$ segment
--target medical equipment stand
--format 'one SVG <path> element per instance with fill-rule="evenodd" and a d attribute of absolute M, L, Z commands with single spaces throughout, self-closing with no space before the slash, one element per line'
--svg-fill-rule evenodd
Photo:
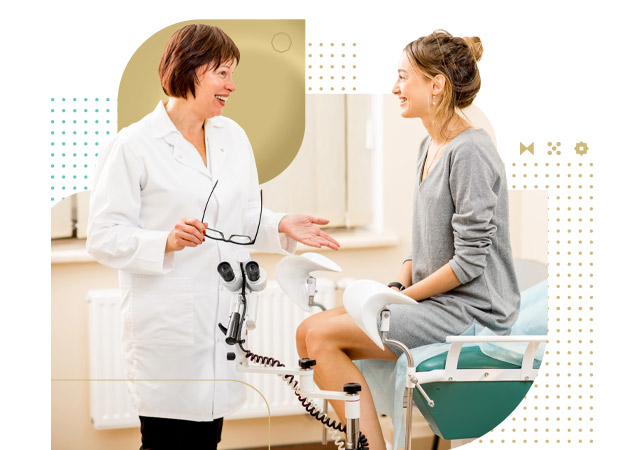
<path fill-rule="evenodd" d="M 318 292 L 316 288 L 316 277 L 308 276 L 306 283 L 307 285 L 308 305 L 311 309 L 314 306 L 320 308 L 322 311 L 326 311 L 327 309 L 323 304 L 317 303 L 314 301 L 316 293 Z M 328 442 L 328 436 L 326 424 L 322 424 L 322 445 L 326 445 Z M 328 409 L 328 403 L 327 399 L 323 400 L 322 412 L 327 415 Z"/>
<path fill-rule="evenodd" d="M 345 384 L 343 392 L 331 391 L 323 391 L 316 388 L 313 378 L 314 373 L 312 367 L 316 364 L 315 360 L 304 358 L 300 360 L 298 369 L 287 368 L 275 359 L 254 354 L 244 347 L 247 343 L 247 332 L 242 336 L 244 323 L 247 330 L 252 330 L 256 327 L 257 293 L 266 286 L 266 274 L 255 261 L 250 260 L 248 252 L 243 251 L 236 254 L 238 266 L 236 272 L 229 262 L 222 262 L 217 269 L 224 285 L 233 293 L 230 318 L 227 327 L 219 324 L 220 329 L 226 336 L 226 344 L 235 345 L 235 352 L 228 353 L 227 360 L 237 360 L 237 370 L 241 372 L 263 373 L 279 375 L 293 388 L 299 399 L 311 415 L 323 423 L 339 431 L 344 431 L 343 426 L 332 420 L 312 403 L 310 399 L 317 398 L 344 401 L 346 422 L 345 429 L 346 439 L 344 449 L 349 450 L 367 449 L 367 439 L 359 432 L 360 396 L 361 385 L 354 383 Z M 308 283 L 309 291 L 309 303 L 312 304 L 315 292 L 315 279 L 311 276 Z M 250 366 L 249 361 L 261 364 L 261 366 Z M 342 443 L 338 439 L 334 442 L 341 448 Z"/>

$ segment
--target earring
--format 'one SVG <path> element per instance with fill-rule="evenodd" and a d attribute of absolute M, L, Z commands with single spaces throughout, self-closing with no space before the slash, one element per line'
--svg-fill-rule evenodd
<path fill-rule="evenodd" d="M 435 97 L 436 96 L 432 96 L 432 101 L 433 99 L 432 104 L 435 105 L 436 104 Z"/>

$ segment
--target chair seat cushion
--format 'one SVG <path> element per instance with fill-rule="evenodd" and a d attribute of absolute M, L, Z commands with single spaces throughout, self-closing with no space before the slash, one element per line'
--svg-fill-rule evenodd
<path fill-rule="evenodd" d="M 430 408 L 418 390 L 414 390 L 414 401 L 435 434 L 445 439 L 464 439 L 480 437 L 502 422 L 520 403 L 531 386 L 533 381 L 507 381 L 451 382 L 444 381 L 422 384 L 423 388 L 436 404 Z M 478 346 L 462 347 L 458 363 L 458 369 L 519 369 L 520 366 L 496 359 L 484 354 Z M 447 351 L 419 364 L 416 370 L 423 372 L 445 369 Z"/>

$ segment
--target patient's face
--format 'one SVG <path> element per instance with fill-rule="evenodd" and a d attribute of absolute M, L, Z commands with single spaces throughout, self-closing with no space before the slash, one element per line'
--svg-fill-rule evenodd
<path fill-rule="evenodd" d="M 432 81 L 419 72 L 412 64 L 409 60 L 407 55 L 404 51 L 399 61 L 398 74 L 398 78 L 392 89 L 392 93 L 398 97 L 400 101 L 401 115 L 404 117 L 418 117 L 422 118 L 430 116 L 430 110 L 432 99 L 431 89 Z"/>

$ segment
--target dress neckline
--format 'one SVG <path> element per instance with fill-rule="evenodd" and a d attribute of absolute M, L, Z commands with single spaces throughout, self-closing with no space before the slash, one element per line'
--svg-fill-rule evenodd
<path fill-rule="evenodd" d="M 445 155 L 453 143 L 464 134 L 472 130 L 477 130 L 476 128 L 470 127 L 462 131 L 450 140 L 446 145 L 442 152 L 437 161 L 433 162 L 433 167 L 429 173 L 423 178 L 423 174 L 427 160 L 429 146 L 432 142 L 432 138 L 428 135 L 427 143 L 424 150 L 423 161 L 420 169 L 419 180 L 419 184 L 422 184 L 430 175 L 435 169 L 441 160 Z"/>

